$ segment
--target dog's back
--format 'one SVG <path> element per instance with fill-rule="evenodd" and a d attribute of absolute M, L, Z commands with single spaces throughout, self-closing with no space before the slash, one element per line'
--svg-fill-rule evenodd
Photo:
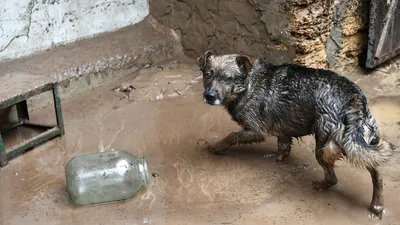
<path fill-rule="evenodd" d="M 375 120 L 370 113 L 365 96 L 360 88 L 352 81 L 329 70 L 316 69 L 290 64 L 275 66 L 265 61 L 260 60 L 254 63 L 253 69 L 249 74 L 249 88 L 247 94 L 243 97 L 244 101 L 238 101 L 236 108 L 247 104 L 257 105 L 259 115 L 255 116 L 252 120 L 260 118 L 258 122 L 266 125 L 264 132 L 277 136 L 298 137 L 314 134 L 323 139 L 325 143 L 332 141 L 342 149 L 350 162 L 359 166 L 375 167 L 390 156 L 392 151 L 390 144 L 380 139 Z"/>

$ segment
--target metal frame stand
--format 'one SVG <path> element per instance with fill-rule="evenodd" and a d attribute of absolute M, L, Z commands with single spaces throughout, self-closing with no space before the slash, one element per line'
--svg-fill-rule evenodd
<path fill-rule="evenodd" d="M 35 147 L 57 136 L 63 136 L 65 133 L 64 129 L 64 125 L 61 107 L 61 103 L 59 91 L 59 83 L 51 83 L 45 85 L 37 90 L 21 94 L 9 99 L 2 103 L 0 103 L 0 109 L 6 108 L 11 106 L 16 105 L 18 117 L 19 122 L 11 127 L 7 129 L 0 132 L 0 168 L 6 166 L 10 160 L 25 152 L 27 150 L 33 147 Z M 31 97 L 50 90 L 53 92 L 53 98 L 55 110 L 57 121 L 57 125 L 52 126 L 40 124 L 32 123 L 30 122 L 29 117 L 27 102 L 26 100 Z M 48 130 L 27 140 L 26 140 L 19 144 L 14 146 L 9 149 L 5 149 L 1 133 L 2 132 L 21 126 L 37 128 L 44 128 Z"/>

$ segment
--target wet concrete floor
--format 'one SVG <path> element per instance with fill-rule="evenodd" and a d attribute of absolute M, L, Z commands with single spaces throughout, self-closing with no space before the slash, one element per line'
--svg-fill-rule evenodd
<path fill-rule="evenodd" d="M 136 78 L 128 77 L 116 83 L 100 87 L 75 98 L 64 101 L 62 105 L 65 121 L 66 135 L 38 147 L 11 161 L 7 167 L 0 169 L 0 225 L 20 225 L 25 224 L 54 225 L 85 224 L 89 225 L 106 224 L 124 225 L 143 224 L 333 224 L 400 224 L 400 156 L 396 153 L 391 161 L 382 167 L 384 178 L 384 191 L 386 211 L 382 221 L 369 217 L 368 208 L 372 195 L 372 183 L 368 172 L 356 169 L 343 162 L 338 162 L 336 169 L 339 183 L 329 190 L 318 192 L 312 188 L 311 181 L 322 178 L 322 169 L 315 160 L 313 152 L 314 142 L 312 137 L 307 137 L 302 141 L 294 144 L 291 156 L 283 163 L 276 163 L 274 157 L 270 157 L 276 150 L 276 141 L 272 137 L 262 144 L 233 147 L 230 153 L 220 156 L 208 153 L 203 145 L 196 142 L 201 138 L 212 141 L 222 138 L 230 132 L 240 129 L 230 118 L 222 107 L 207 106 L 201 99 L 202 87 L 196 65 L 175 62 L 142 70 Z M 148 159 L 149 173 L 156 172 L 160 176 L 151 178 L 151 184 L 129 200 L 112 204 L 86 207 L 73 206 L 69 201 L 66 190 L 64 166 L 72 157 L 112 149 L 127 150 L 137 156 L 144 156 Z M 398 74 L 388 79 L 387 75 L 378 74 L 374 77 L 354 76 L 370 99 L 370 107 L 379 124 L 382 135 L 396 145 L 400 145 L 400 96 L 386 96 L 399 92 L 395 83 L 390 81 L 399 78 Z M 51 106 L 33 113 L 32 120 L 50 122 L 54 114 Z M 14 135 L 9 135 L 5 140 L 9 144 L 16 140 Z M 15 135 L 20 140 L 29 134 L 30 130 L 21 135 Z M 373 80 L 382 76 L 379 82 Z"/>

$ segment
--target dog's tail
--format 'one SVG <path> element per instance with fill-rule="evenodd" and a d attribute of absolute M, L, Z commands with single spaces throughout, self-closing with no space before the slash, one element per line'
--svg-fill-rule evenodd
<path fill-rule="evenodd" d="M 346 160 L 357 167 L 366 168 L 376 168 L 382 163 L 387 161 L 392 155 L 395 148 L 392 144 L 382 139 L 379 134 L 375 119 L 373 118 L 365 103 L 364 107 L 356 109 L 352 107 L 345 116 L 344 126 L 342 128 L 340 134 L 335 136 L 334 138 L 336 142 L 342 149 L 344 151 Z"/>

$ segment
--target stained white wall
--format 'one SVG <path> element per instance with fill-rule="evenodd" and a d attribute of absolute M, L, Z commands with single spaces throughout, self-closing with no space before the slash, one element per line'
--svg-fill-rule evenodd
<path fill-rule="evenodd" d="M 137 23 L 144 19 L 149 13 L 149 7 L 148 0 L 0 0 L 0 60 L 6 60 L 28 55 L 38 51 L 47 49 L 55 45 L 68 43 L 80 39 L 93 36 L 93 35 L 114 30 Z"/>

